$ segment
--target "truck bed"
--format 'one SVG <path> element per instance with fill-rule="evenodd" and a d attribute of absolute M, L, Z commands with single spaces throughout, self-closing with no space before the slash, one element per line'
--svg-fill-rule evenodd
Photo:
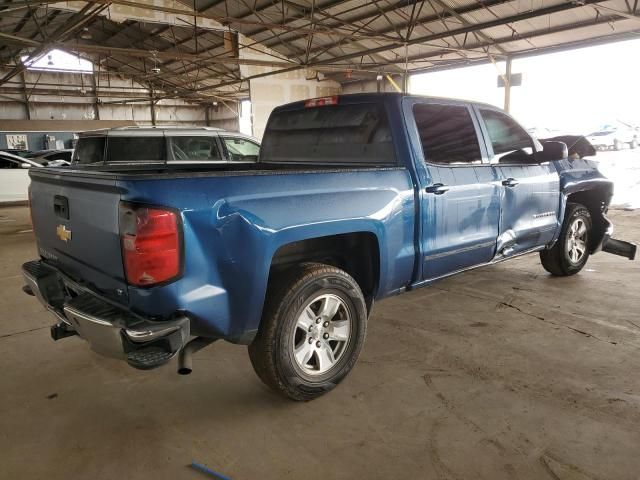
<path fill-rule="evenodd" d="M 379 250 L 384 268 L 380 273 L 380 293 L 389 294 L 403 288 L 412 273 L 415 260 L 414 191 L 410 173 L 405 167 L 272 164 L 261 163 L 180 168 L 172 165 L 135 167 L 114 166 L 50 169 L 33 169 L 31 190 L 35 230 L 40 257 L 71 277 L 86 282 L 96 292 L 145 316 L 162 319 L 180 311 L 188 310 L 193 319 L 192 325 L 194 333 L 247 342 L 246 332 L 255 334 L 260 319 L 271 262 L 279 247 L 305 238 L 366 232 L 380 236 Z M 145 288 L 128 285 L 124 280 L 117 208 L 123 202 L 171 208 L 180 214 L 184 239 L 184 271 L 180 278 L 168 284 Z M 55 196 L 66 197 L 69 203 L 70 219 L 65 219 L 54 213 Z M 56 233 L 61 225 L 70 231 L 71 239 L 65 243 Z"/>

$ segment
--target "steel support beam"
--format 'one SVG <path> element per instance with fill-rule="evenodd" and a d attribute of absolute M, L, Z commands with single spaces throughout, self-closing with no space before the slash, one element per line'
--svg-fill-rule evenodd
<path fill-rule="evenodd" d="M 25 114 L 27 120 L 31 120 L 31 116 L 29 99 L 29 95 L 27 94 L 26 85 L 25 75 L 23 71 L 20 75 L 22 86 L 24 102 Z"/>
<path fill-rule="evenodd" d="M 504 109 L 508 114 L 510 110 L 511 88 L 511 79 L 512 65 L 512 61 L 511 57 L 506 57 L 506 72 L 504 76 L 504 84 L 505 82 L 504 91 Z"/>

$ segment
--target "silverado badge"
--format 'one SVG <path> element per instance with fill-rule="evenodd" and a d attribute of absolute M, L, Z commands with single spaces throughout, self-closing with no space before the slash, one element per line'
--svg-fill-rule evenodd
<path fill-rule="evenodd" d="M 58 225 L 56 230 L 56 234 L 62 241 L 66 242 L 70 240 L 71 240 L 72 234 L 71 230 L 68 230 L 65 225 Z"/>

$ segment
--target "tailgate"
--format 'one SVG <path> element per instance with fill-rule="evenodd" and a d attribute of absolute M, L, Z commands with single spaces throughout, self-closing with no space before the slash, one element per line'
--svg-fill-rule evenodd
<path fill-rule="evenodd" d="M 76 281 L 86 285 L 121 303 L 127 303 L 127 287 L 124 277 L 118 222 L 120 193 L 114 178 L 103 174 L 57 170 L 51 171 L 38 169 L 30 172 L 31 182 L 30 191 L 32 216 L 39 254 L 50 264 L 56 267 Z"/>

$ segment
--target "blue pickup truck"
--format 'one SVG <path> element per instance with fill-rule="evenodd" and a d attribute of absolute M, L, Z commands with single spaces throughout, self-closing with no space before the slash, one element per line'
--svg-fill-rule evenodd
<path fill-rule="evenodd" d="M 452 274 L 538 251 L 543 267 L 554 276 L 567 276 L 579 272 L 593 253 L 604 250 L 633 259 L 636 246 L 611 238 L 612 226 L 606 215 L 613 187 L 590 160 L 568 158 L 566 144 L 558 142 L 539 143 L 506 113 L 489 105 L 400 94 L 354 94 L 301 101 L 276 108 L 270 116 L 257 161 L 192 162 L 188 147 L 179 156 L 157 153 L 174 151 L 174 144 L 191 145 L 184 134 L 164 133 L 135 139 L 126 149 L 117 135 L 81 135 L 73 165 L 59 169 L 31 169 L 30 203 L 39 259 L 24 264 L 25 292 L 36 296 L 57 319 L 50 332 L 55 340 L 78 334 L 98 353 L 125 359 L 133 368 L 156 368 L 178 354 L 179 373 L 190 373 L 194 352 L 218 339 L 248 346 L 250 359 L 258 376 L 271 388 L 295 400 L 311 400 L 336 386 L 354 366 L 364 342 L 368 317 L 376 301 L 420 287 Z M 210 155 L 201 137 L 194 151 Z"/>

